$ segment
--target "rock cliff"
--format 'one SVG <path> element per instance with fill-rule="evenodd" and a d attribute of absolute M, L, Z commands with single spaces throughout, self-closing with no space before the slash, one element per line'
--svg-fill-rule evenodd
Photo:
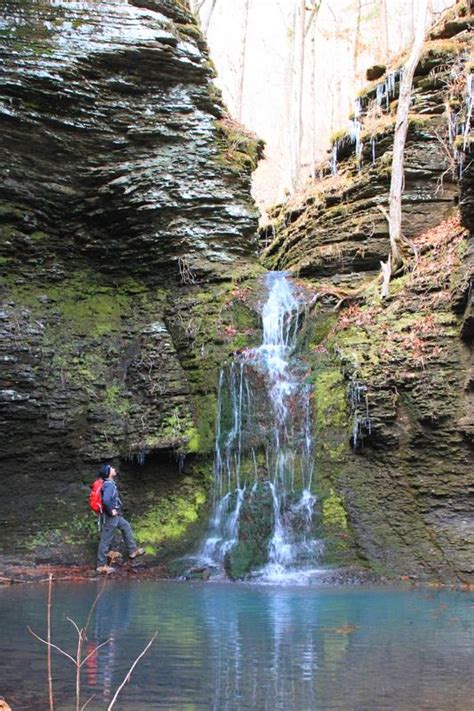
<path fill-rule="evenodd" d="M 262 148 L 258 141 L 226 117 L 220 97 L 211 80 L 214 74 L 202 36 L 186 3 L 167 0 L 96 2 L 8 0 L 2 6 L 0 21 L 0 144 L 5 166 L 0 177 L 0 269 L 2 273 L 0 419 L 3 439 L 1 457 L 0 545 L 4 551 L 32 551 L 34 559 L 83 556 L 83 541 L 94 534 L 94 522 L 86 514 L 88 486 L 100 461 L 113 459 L 121 465 L 125 499 L 132 501 L 138 538 L 146 543 L 176 540 L 197 519 L 207 496 L 207 474 L 183 472 L 180 461 L 188 452 L 204 454 L 210 450 L 218 367 L 232 345 L 223 330 L 232 319 L 230 296 L 238 280 L 254 269 L 257 214 L 250 196 L 250 175 Z"/>
<path fill-rule="evenodd" d="M 269 268 L 289 269 L 313 288 L 318 300 L 308 320 L 305 345 L 314 383 L 315 437 L 323 512 L 326 501 L 329 545 L 337 563 L 354 554 L 366 558 L 374 569 L 384 573 L 453 581 L 474 580 L 474 539 L 472 443 L 473 439 L 472 316 L 473 244 L 472 240 L 473 190 L 471 118 L 472 96 L 470 17 L 466 3 L 461 2 L 430 34 L 416 72 L 406 152 L 402 228 L 412 247 L 405 271 L 392 281 L 389 297 L 382 301 L 376 276 L 388 253 L 388 225 L 382 209 L 388 202 L 394 123 L 400 77 L 400 65 L 384 70 L 358 97 L 350 129 L 335 136 L 327 175 L 290 204 L 274 208 L 271 224 L 262 232 L 264 262 Z"/>
<path fill-rule="evenodd" d="M 261 285 L 255 253 L 257 217 L 250 195 L 250 176 L 262 149 L 258 141 L 224 114 L 205 44 L 186 3 L 175 0 L 113 1 L 4 0 L 0 22 L 0 144 L 7 163 L 0 177 L 0 270 L 2 278 L 0 406 L 1 446 L 0 548 L 5 559 L 93 561 L 96 522 L 87 511 L 88 486 L 100 461 L 119 464 L 124 496 L 140 542 L 162 561 L 193 546 L 207 515 L 219 367 L 232 352 L 259 340 L 255 306 Z M 290 270 L 312 299 L 298 338 L 312 388 L 320 536 L 326 541 L 324 562 L 339 565 L 365 564 L 380 573 L 457 582 L 474 580 L 474 539 L 472 457 L 473 398 L 472 351 L 473 199 L 471 113 L 470 14 L 462 1 L 432 31 L 417 69 L 406 155 L 406 187 L 403 203 L 403 230 L 413 246 L 405 272 L 393 279 L 389 297 L 382 302 L 376 277 L 388 251 L 388 229 L 382 208 L 387 206 L 394 122 L 401 66 L 374 68 L 356 104 L 350 129 L 335 136 L 330 158 L 320 180 L 287 204 L 274 209 L 271 224 L 261 234 L 265 267 Z M 263 512 L 249 511 L 241 537 L 252 537 Z M 269 531 L 261 525 L 259 546 L 265 546 Z"/>

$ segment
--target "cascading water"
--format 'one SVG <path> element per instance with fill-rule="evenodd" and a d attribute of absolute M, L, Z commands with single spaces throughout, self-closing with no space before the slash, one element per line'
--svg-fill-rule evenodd
<path fill-rule="evenodd" d="M 199 556 L 209 564 L 225 566 L 232 557 L 247 557 L 248 568 L 261 577 L 271 580 L 300 577 L 313 573 L 315 564 L 322 553 L 322 544 L 314 533 L 317 520 L 316 498 L 312 492 L 313 472 L 311 401 L 311 386 L 305 382 L 306 368 L 293 354 L 299 323 L 301 306 L 292 284 L 284 273 L 273 272 L 267 275 L 268 298 L 262 309 L 263 341 L 261 345 L 238 354 L 232 363 L 223 369 L 220 375 L 214 469 L 214 506 L 207 536 Z M 256 539 L 248 541 L 240 529 L 243 524 L 251 531 L 250 519 L 254 526 Z"/>

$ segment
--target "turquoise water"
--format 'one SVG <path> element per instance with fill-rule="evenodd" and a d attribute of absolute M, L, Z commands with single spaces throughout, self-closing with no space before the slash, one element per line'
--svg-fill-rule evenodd
<path fill-rule="evenodd" d="M 114 692 L 134 660 L 156 629 L 159 635 L 146 656 L 141 661 L 113 709 L 166 709 L 184 711 L 211 709 L 217 711 L 351 709 L 363 710 L 398 709 L 463 710 L 474 708 L 474 594 L 460 592 L 369 588 L 276 587 L 210 583 L 138 582 L 109 581 L 89 624 L 89 648 L 111 636 L 112 640 L 83 666 L 82 684 L 83 702 L 94 693 L 89 710 L 106 709 Z M 0 589 L 0 691 L 16 711 L 47 710 L 46 648 L 25 629 L 28 624 L 40 635 L 45 635 L 47 586 L 30 585 Z M 53 588 L 53 639 L 72 653 L 74 647 L 74 631 L 66 616 L 84 624 L 100 583 L 56 584 Z M 74 708 L 74 671 L 70 662 L 54 654 L 54 684 L 58 711 Z"/>

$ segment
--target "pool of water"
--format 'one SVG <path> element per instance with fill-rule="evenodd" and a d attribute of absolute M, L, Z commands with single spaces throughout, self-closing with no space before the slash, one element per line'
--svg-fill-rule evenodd
<path fill-rule="evenodd" d="M 474 710 L 474 594 L 435 590 L 407 590 L 380 588 L 279 587 L 237 584 L 109 581 L 91 616 L 85 653 L 106 639 L 110 641 L 82 666 L 82 704 L 93 694 L 88 710 L 106 709 L 129 667 L 156 630 L 156 640 L 138 666 L 113 709 L 166 709 L 184 711 L 294 710 L 359 709 L 364 711 L 385 709 Z M 46 648 L 29 634 L 27 625 L 43 637 L 46 632 L 47 586 L 31 585 L 0 589 L 0 691 L 16 711 L 48 710 Z M 74 630 L 67 616 L 84 625 L 101 584 L 97 582 L 53 585 L 53 641 L 74 654 Z M 74 671 L 71 662 L 53 653 L 54 688 L 58 711 L 75 708 Z"/>

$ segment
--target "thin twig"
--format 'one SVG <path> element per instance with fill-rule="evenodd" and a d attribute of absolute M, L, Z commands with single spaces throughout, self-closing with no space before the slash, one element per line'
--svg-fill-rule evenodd
<path fill-rule="evenodd" d="M 85 711 L 84 710 L 91 701 L 95 698 L 96 694 L 93 694 L 83 705 L 81 708 L 81 711 Z"/>
<path fill-rule="evenodd" d="M 132 673 L 135 667 L 139 661 L 146 653 L 154 641 L 157 635 L 157 631 L 156 631 L 146 646 L 140 654 L 135 660 L 129 670 L 124 679 L 118 688 L 114 695 L 111 702 L 107 708 L 107 711 L 111 710 L 115 703 L 119 694 L 125 685 L 125 684 L 129 682 Z"/>
<path fill-rule="evenodd" d="M 75 662 L 76 670 L 76 711 L 80 711 L 80 682 L 82 649 L 83 637 L 83 629 L 79 627 L 75 621 L 68 617 L 66 619 L 73 625 L 76 630 L 78 638 L 76 650 L 76 658 Z"/>
<path fill-rule="evenodd" d="M 75 627 L 75 628 L 78 635 L 80 635 L 82 631 L 78 626 L 76 622 L 70 618 L 68 617 L 65 618 Z"/>
<path fill-rule="evenodd" d="M 49 576 L 48 593 L 47 618 L 47 640 L 48 644 L 47 653 L 48 681 L 48 685 L 49 703 L 50 711 L 54 711 L 53 683 L 52 678 L 52 665 L 51 642 L 51 618 L 52 596 L 52 582 L 53 576 L 50 572 Z"/>
<path fill-rule="evenodd" d="M 88 659 L 96 653 L 99 649 L 107 644 L 109 644 L 112 638 L 110 638 L 95 647 L 94 648 L 81 662 L 80 665 L 81 667 L 86 663 Z"/>
<path fill-rule="evenodd" d="M 105 576 L 103 582 L 101 589 L 97 594 L 91 607 L 83 630 L 85 638 L 87 638 L 87 632 L 93 612 L 97 604 L 105 589 L 107 579 Z"/>
<path fill-rule="evenodd" d="M 36 579 L 30 580 L 18 579 L 1 576 L 0 577 L 0 581 L 5 581 L 9 583 L 10 584 L 37 584 L 47 582 L 49 581 L 49 578 L 44 578 L 37 580 Z"/>
<path fill-rule="evenodd" d="M 55 649 L 66 657 L 76 666 L 76 661 L 73 657 L 58 646 L 42 638 L 38 635 L 28 626 L 27 627 L 28 631 L 36 638 L 43 643 Z"/>

